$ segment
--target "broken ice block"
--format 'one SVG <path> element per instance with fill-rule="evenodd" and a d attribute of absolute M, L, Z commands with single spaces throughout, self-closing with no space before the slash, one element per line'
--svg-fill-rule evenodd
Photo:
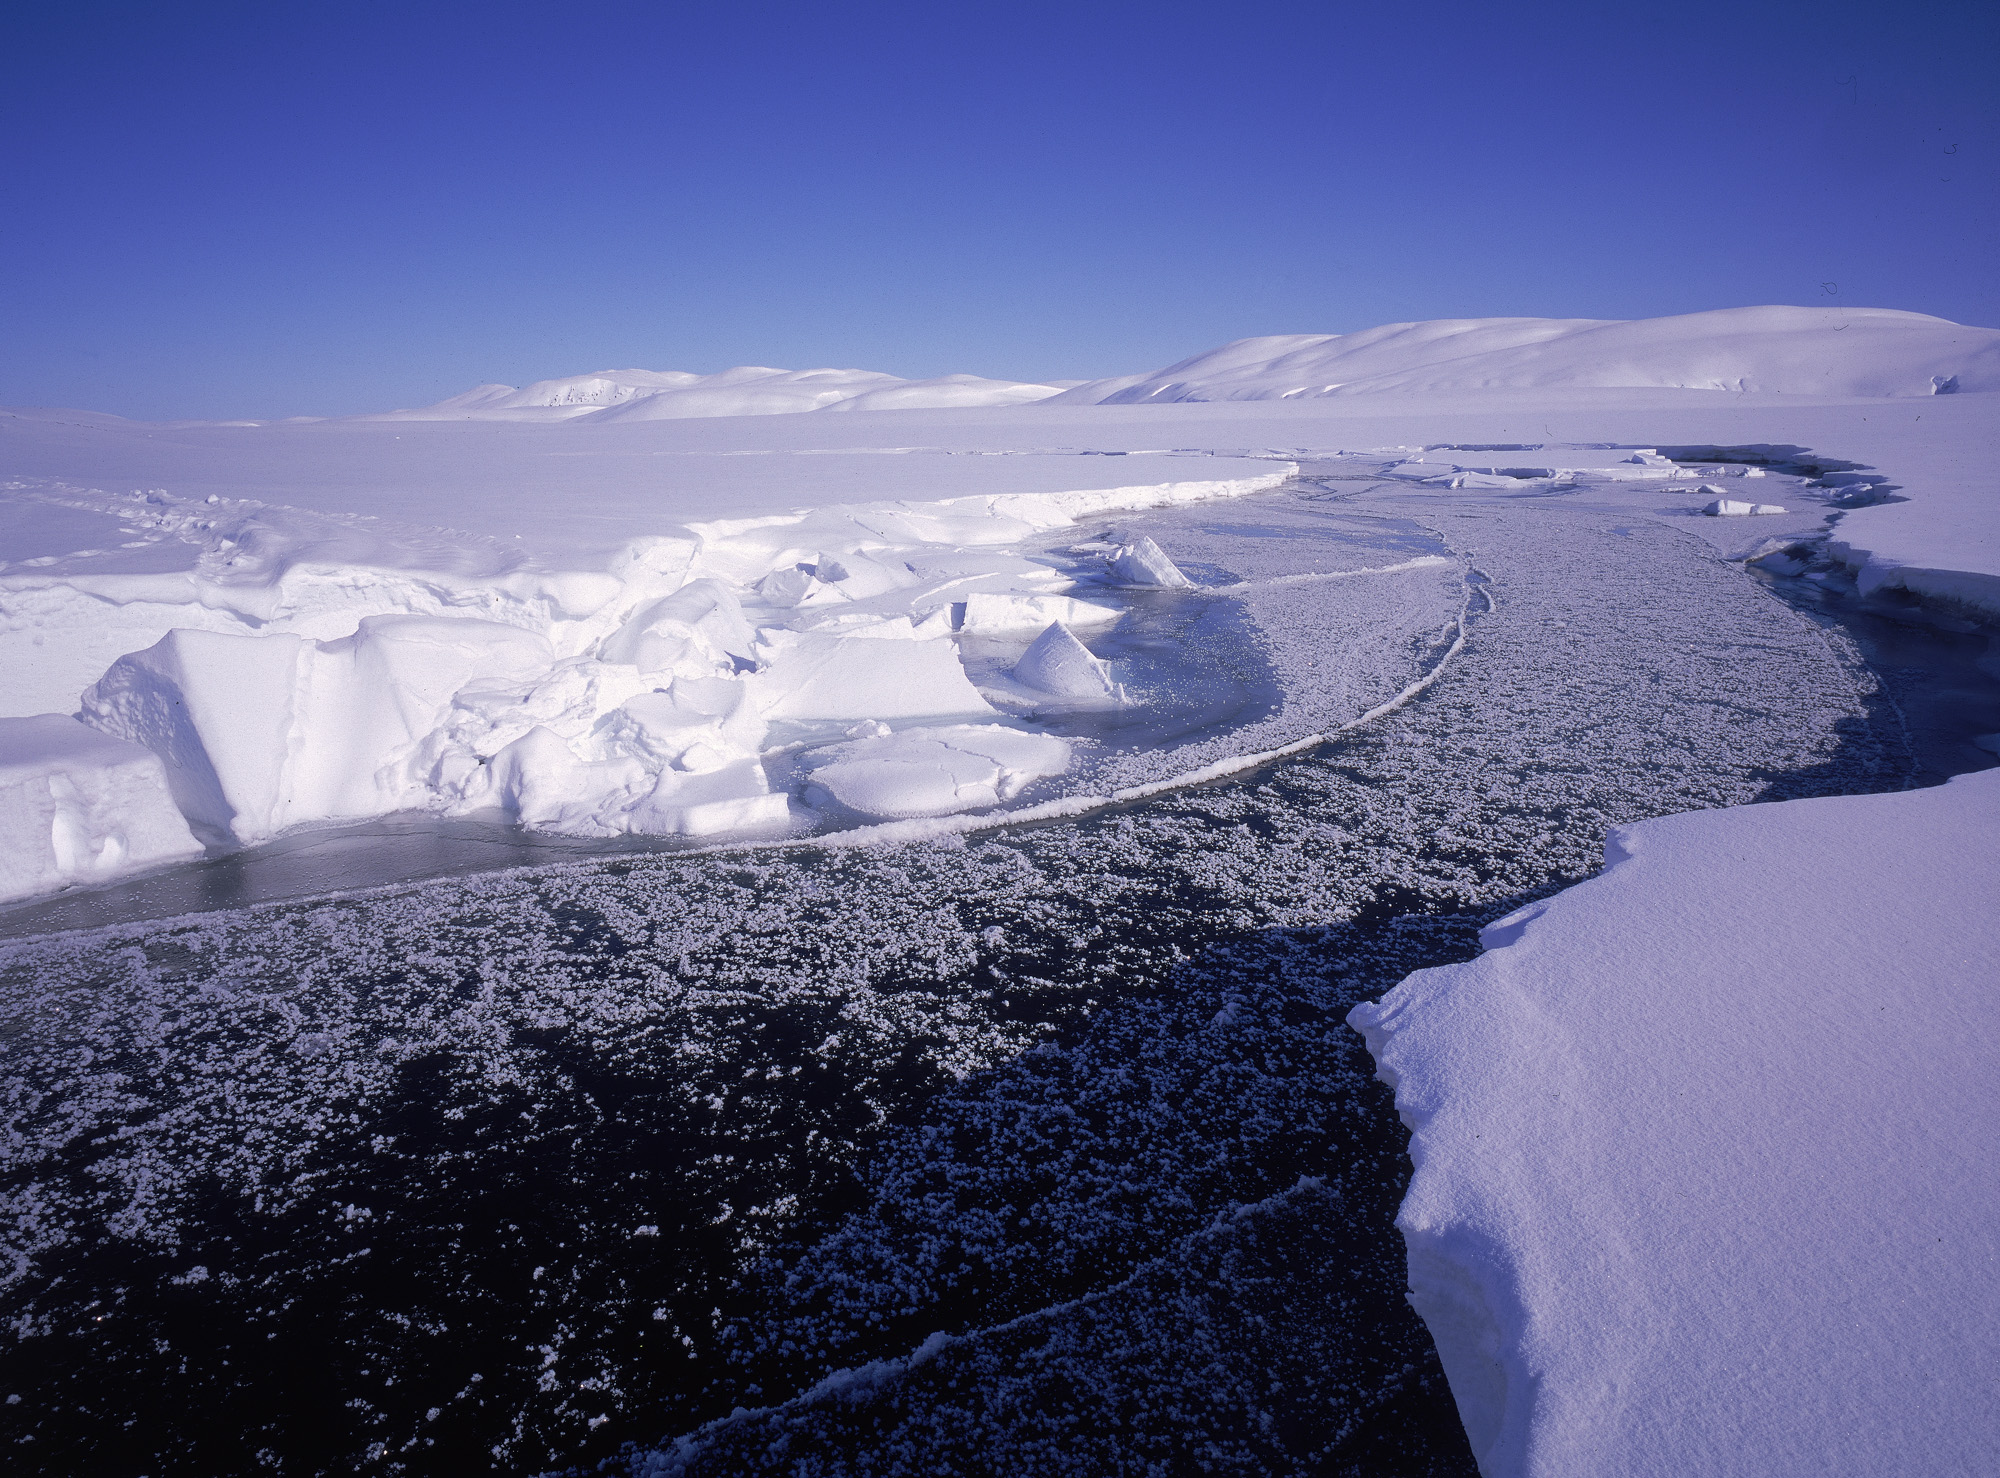
<path fill-rule="evenodd" d="M 162 759 L 147 748 L 92 729 L 66 715 L 0 719 L 0 899 L 13 899 L 75 883 L 104 880 L 154 864 L 202 855 L 202 849 L 172 800 Z"/>
<path fill-rule="evenodd" d="M 1132 544 L 1119 546 L 1108 558 L 1109 572 L 1114 579 L 1123 585 L 1152 588 L 1187 588 L 1193 584 L 1150 537 L 1143 536 Z"/>
<path fill-rule="evenodd" d="M 1108 665 L 1093 655 L 1061 622 L 1054 622 L 1032 643 L 1012 671 L 1015 680 L 1030 688 L 1061 698 L 1088 700 L 1116 699 L 1117 690 L 1111 679 Z"/>
<path fill-rule="evenodd" d="M 883 819 L 942 815 L 1012 799 L 1031 780 L 1064 772 L 1069 762 L 1069 746 L 1057 737 L 989 725 L 953 725 L 866 736 L 825 750 L 807 759 L 811 777 L 805 796 L 817 807 Z"/>
<path fill-rule="evenodd" d="M 1703 507 L 1703 513 L 1712 516 L 1746 516 L 1780 514 L 1787 511 L 1782 505 L 1758 504 L 1725 498 L 1716 498 Z"/>

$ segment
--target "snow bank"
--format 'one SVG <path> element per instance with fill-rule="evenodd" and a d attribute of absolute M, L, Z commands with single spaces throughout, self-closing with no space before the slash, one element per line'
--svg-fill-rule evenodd
<path fill-rule="evenodd" d="M 1289 335 L 1242 339 L 1150 374 L 1090 382 L 1053 397 L 1052 404 L 1152 404 L 1189 401 L 1278 400 L 1366 394 L 1422 394 L 1496 388 L 1657 387 L 1843 396 L 1910 396 L 2000 389 L 2000 331 L 1963 326 L 1925 315 L 1889 310 L 1774 306 L 1723 310 L 1639 321 L 1523 318 L 1448 320 L 1393 324 L 1345 335 Z"/>
<path fill-rule="evenodd" d="M 1060 387 L 955 374 L 924 380 L 906 380 L 886 373 L 847 369 L 783 370 L 757 366 L 742 366 L 707 375 L 673 371 L 613 370 L 537 382 L 522 388 L 489 383 L 421 409 L 396 411 L 353 419 L 400 421 L 453 420 L 518 421 L 633 421 L 788 414 L 825 410 L 946 409 L 1030 404 L 1060 393 Z"/>
<path fill-rule="evenodd" d="M 1884 456 L 1881 465 L 1895 475 L 1908 500 L 1845 512 L 1829 540 L 1829 552 L 1853 571 L 1861 594 L 1872 595 L 1885 590 L 1904 590 L 1930 601 L 1961 607 L 1986 619 L 2000 618 L 2000 492 L 1994 487 L 1995 467 L 2000 464 L 2000 408 L 1967 398 L 1984 412 L 1978 440 L 1939 434 L 1918 452 Z"/>
<path fill-rule="evenodd" d="M 1067 766 L 1068 746 L 1012 730 L 964 669 L 959 639 L 1036 631 L 1056 620 L 1100 628 L 1119 619 L 1119 607 L 1070 594 L 1079 578 L 1033 550 L 1047 533 L 1088 514 L 1246 493 L 1282 482 L 1295 469 L 1285 462 L 1160 457 L 1150 465 L 1250 474 L 1108 487 L 1090 485 L 1105 463 L 1074 457 L 930 459 L 930 481 L 1002 490 L 938 499 L 861 502 L 673 524 L 636 501 L 622 508 L 622 537 L 596 567 L 556 566 L 537 547 L 348 513 L 152 491 L 123 496 L 48 485 L 4 489 L 16 517 L 0 528 L 0 644 L 16 703 L 73 711 L 95 730 L 155 756 L 146 775 L 204 842 L 252 844 L 298 828 L 414 810 L 451 815 L 497 811 L 532 829 L 576 835 L 692 835 L 791 827 L 796 813 L 788 757 L 839 745 L 857 723 L 918 730 L 923 737 L 840 754 L 814 786 L 839 815 L 898 819 L 998 803 Z M 42 802 L 22 790 L 11 801 L 19 826 L 45 830 Z M 910 484 L 906 459 L 875 457 L 885 482 Z M 800 486 L 832 460 L 810 453 L 791 459 Z M 40 885 L 85 865 L 62 861 L 33 874 Z M 541 530 L 565 521 L 558 506 L 540 511 Z"/>
<path fill-rule="evenodd" d="M 199 855 L 203 851 L 172 801 L 160 758 L 149 749 L 113 738 L 64 716 L 0 719 L 0 900 L 18 899 L 79 882 L 103 881 L 154 865 Z"/>
<path fill-rule="evenodd" d="M 1420 973 L 1352 1014 L 1411 1128 L 1415 1176 L 1402 1210 L 1413 1300 L 1433 1332 L 1484 1474 L 1968 1473 L 2000 1470 L 2000 1414 L 1990 1383 L 2000 1364 L 2000 1171 L 1988 1149 L 2000 1132 L 2000 909 L 2000 770 L 1921 792 L 1773 804 L 1672 817 L 1613 832 L 1601 876 L 1490 926 L 1478 961 Z"/>

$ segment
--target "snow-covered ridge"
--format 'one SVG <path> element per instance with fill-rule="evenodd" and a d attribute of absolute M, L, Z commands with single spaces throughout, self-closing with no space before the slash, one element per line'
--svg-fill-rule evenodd
<path fill-rule="evenodd" d="M 1307 399 L 1370 394 L 1418 395 L 1470 390 L 1641 387 L 1844 396 L 1907 396 L 2000 389 L 2000 332 L 1892 309 L 1773 306 L 1722 310 L 1638 321 L 1516 318 L 1446 320 L 1393 324 L 1344 335 L 1284 335 L 1242 339 L 1152 373 L 1089 382 L 1053 397 L 1051 404 L 1154 404 L 1180 402 Z"/>
<path fill-rule="evenodd" d="M 1614 831 L 1602 875 L 1489 926 L 1479 960 L 1413 974 L 1380 1002 L 1352 1012 L 1413 1134 L 1414 1179 L 1398 1220 L 1408 1242 L 1412 1299 L 1432 1331 L 1484 1475 L 1970 1473 L 2000 1468 L 2000 1423 L 1989 1385 L 2000 1360 L 2000 1174 L 1986 1148 L 2000 1132 L 2000 1022 L 1992 992 L 2000 973 L 2000 771 L 1984 771 L 1927 791 L 1779 803 L 1676 816 Z"/>
<path fill-rule="evenodd" d="M 961 374 L 912 381 L 885 373 L 851 369 L 786 370 L 755 366 L 741 366 L 706 375 L 677 371 L 611 370 L 536 382 L 523 388 L 486 384 L 424 408 L 357 418 L 371 420 L 626 421 L 783 414 L 830 410 L 944 409 L 1028 404 L 1060 394 L 1062 386 L 989 379 Z"/>

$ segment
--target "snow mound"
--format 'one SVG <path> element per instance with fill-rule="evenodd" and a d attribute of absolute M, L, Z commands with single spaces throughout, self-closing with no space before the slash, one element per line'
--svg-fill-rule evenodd
<path fill-rule="evenodd" d="M 1398 1221 L 1408 1243 L 1411 1298 L 1431 1329 L 1484 1475 L 1963 1473 L 2000 1471 L 2000 1411 L 1989 1397 L 2000 1354 L 2000 1165 L 1984 1150 L 2000 1133 L 2000 1018 L 1993 992 L 2000 975 L 2000 770 L 1916 792 L 1778 803 L 1676 816 L 1614 831 L 1601 876 L 1489 926 L 1479 960 L 1413 974 L 1381 1001 L 1351 1012 L 1412 1131 L 1413 1180 Z"/>
<path fill-rule="evenodd" d="M 708 375 L 672 371 L 612 370 L 536 382 L 520 389 L 500 384 L 485 384 L 424 408 L 353 418 L 359 420 L 634 421 L 789 414 L 826 410 L 946 409 L 1029 404 L 1061 393 L 1059 386 L 997 380 L 962 374 L 912 381 L 882 372 L 847 369 L 784 370 L 757 366 L 741 366 Z"/>
<path fill-rule="evenodd" d="M 1029 781 L 1064 773 L 1071 761 L 1067 744 L 1054 736 L 991 725 L 952 725 L 869 735 L 818 752 L 810 762 L 809 802 L 866 817 L 887 820 L 937 816 L 1012 800 Z"/>
<path fill-rule="evenodd" d="M 1345 335 L 1289 335 L 1242 339 L 1150 374 L 1089 382 L 1052 398 L 1051 404 L 1150 404 L 1193 401 L 1282 400 L 1379 393 L 1418 394 L 1485 389 L 1641 387 L 1846 396 L 1909 396 L 2000 389 L 2000 332 L 1896 310 L 1771 306 L 1722 310 L 1637 321 L 1515 318 L 1448 320 L 1393 324 Z"/>
<path fill-rule="evenodd" d="M 203 850 L 174 804 L 160 758 L 148 749 L 106 735 L 65 716 L 0 719 L 0 900 L 14 900 L 80 882 L 104 881 L 157 864 L 198 856 Z"/>
<path fill-rule="evenodd" d="M 1774 515 L 1786 513 L 1786 508 L 1780 505 L 1756 503 L 1719 497 L 1704 505 L 1702 511 L 1705 515 L 1727 517 Z"/>

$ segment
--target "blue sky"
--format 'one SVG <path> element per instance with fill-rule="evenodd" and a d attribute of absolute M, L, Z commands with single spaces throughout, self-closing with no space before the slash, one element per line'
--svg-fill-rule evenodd
<path fill-rule="evenodd" d="M 742 363 L 1065 379 L 1148 369 L 1244 334 L 1348 331 L 1395 320 L 1502 315 L 1637 317 L 1763 302 L 1843 301 L 2000 326 L 2000 6 L 1981 4 L 1426 5 L 1093 3 L 761 5 L 107 5 L 7 6 L 0 73 L 0 404 L 72 405 L 146 417 L 333 414 L 425 403 L 469 386 L 628 366 L 711 370 Z"/>

